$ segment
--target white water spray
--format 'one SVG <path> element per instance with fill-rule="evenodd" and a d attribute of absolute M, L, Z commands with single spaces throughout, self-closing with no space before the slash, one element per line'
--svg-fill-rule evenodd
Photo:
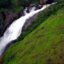
<path fill-rule="evenodd" d="M 1 56 L 5 49 L 8 44 L 12 42 L 11 41 L 15 40 L 19 37 L 22 32 L 22 29 L 27 19 L 28 19 L 34 15 L 40 12 L 41 11 L 42 11 L 46 8 L 50 6 L 51 4 L 47 5 L 44 5 L 41 9 L 35 10 L 35 7 L 33 7 L 31 11 L 29 12 L 31 13 L 27 13 L 25 9 L 25 12 L 24 10 L 25 16 L 23 16 L 18 19 L 11 24 L 7 29 L 4 34 L 0 39 L 0 56 Z"/>

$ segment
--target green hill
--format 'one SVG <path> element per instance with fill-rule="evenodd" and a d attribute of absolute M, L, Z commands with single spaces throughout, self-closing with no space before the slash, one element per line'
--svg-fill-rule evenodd
<path fill-rule="evenodd" d="M 4 64 L 64 64 L 64 7 L 63 7 L 59 9 L 55 12 L 56 13 L 50 14 L 52 15 L 48 17 L 45 21 L 40 23 L 40 26 L 39 24 L 37 28 L 36 28 L 25 37 L 23 38 L 25 39 L 21 40 L 18 42 L 10 46 L 8 50 L 6 52 L 4 56 Z M 40 20 L 42 19 L 41 17 Z"/>

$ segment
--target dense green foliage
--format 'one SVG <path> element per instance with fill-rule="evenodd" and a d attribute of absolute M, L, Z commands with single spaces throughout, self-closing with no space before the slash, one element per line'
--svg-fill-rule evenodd
<path fill-rule="evenodd" d="M 12 4 L 11 5 L 11 0 L 0 0 L 0 8 L 7 7 L 5 8 L 9 8 Z"/>
<path fill-rule="evenodd" d="M 0 0 L 0 10 L 1 8 L 6 9 L 4 8 L 8 9 L 9 8 L 10 9 L 11 7 L 11 9 L 15 7 L 19 7 L 22 6 L 20 7 L 26 6 L 31 3 L 36 3 L 40 1 L 38 0 Z"/>
<path fill-rule="evenodd" d="M 64 56 L 64 6 L 63 2 L 64 4 L 63 0 L 62 2 L 59 0 L 61 2 L 59 3 L 58 3 L 55 5 L 48 8 L 39 14 L 38 18 L 35 20 L 35 24 L 34 22 L 33 25 L 24 33 L 23 37 L 24 39 L 16 42 L 15 44 L 12 44 L 6 52 L 4 56 L 4 64 L 59 64 L 57 63 L 62 64 L 64 64 L 64 58 L 63 60 Z M 21 36 L 22 38 L 22 35 Z"/>

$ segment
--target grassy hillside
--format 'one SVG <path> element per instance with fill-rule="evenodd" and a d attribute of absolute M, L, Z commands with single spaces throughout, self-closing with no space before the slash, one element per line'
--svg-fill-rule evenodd
<path fill-rule="evenodd" d="M 47 8 L 42 12 L 38 15 L 37 19 L 31 24 L 33 25 L 30 25 L 25 31 L 24 29 L 20 37 L 17 41 L 21 41 L 19 40 L 24 39 L 25 35 L 26 36 L 34 30 L 42 23 L 47 19 L 53 14 L 55 14 L 55 12 L 62 8 L 63 6 L 64 8 L 64 2 L 62 1 L 58 2 L 58 3 Z"/>
<path fill-rule="evenodd" d="M 39 25 L 36 29 L 26 36 L 23 40 L 16 43 L 9 47 L 9 48 L 6 52 L 4 56 L 4 64 L 64 64 L 64 8 L 62 8 L 60 9 L 53 14 L 46 20 Z M 41 17 L 40 19 L 42 19 Z"/>

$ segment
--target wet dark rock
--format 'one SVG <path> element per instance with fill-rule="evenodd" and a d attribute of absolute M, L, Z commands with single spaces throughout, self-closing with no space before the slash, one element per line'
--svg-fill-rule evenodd
<path fill-rule="evenodd" d="M 46 4 L 50 4 L 54 2 L 54 0 L 47 0 L 46 3 Z"/>
<path fill-rule="evenodd" d="M 27 29 L 27 28 L 31 26 L 36 18 L 37 18 L 38 14 L 35 15 L 27 20 L 23 27 L 23 31 L 24 33 Z"/>
<path fill-rule="evenodd" d="M 9 11 L 5 12 L 1 12 L 1 15 L 0 16 L 1 16 L 3 17 L 0 17 L 1 19 L 2 23 L 0 23 L 0 37 L 4 35 L 3 34 L 8 26 L 14 21 L 12 20 L 16 20 L 14 19 L 18 18 L 17 14 L 13 12 Z"/>
<path fill-rule="evenodd" d="M 40 5 L 44 5 L 45 4 L 47 0 L 40 0 Z"/>
<path fill-rule="evenodd" d="M 28 7 L 26 11 L 28 14 L 30 11 L 30 7 Z"/>
<path fill-rule="evenodd" d="M 40 4 L 42 5 L 46 4 L 50 4 L 55 1 L 53 0 L 40 0 Z"/>
<path fill-rule="evenodd" d="M 42 5 L 36 5 L 36 10 L 39 9 L 43 8 L 42 7 Z"/>

